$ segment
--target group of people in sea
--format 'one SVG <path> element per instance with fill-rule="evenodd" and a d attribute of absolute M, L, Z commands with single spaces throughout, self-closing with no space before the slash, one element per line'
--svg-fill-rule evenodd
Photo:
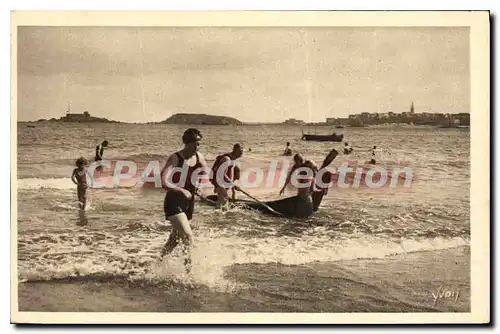
<path fill-rule="evenodd" d="M 163 184 L 166 191 L 164 202 L 164 209 L 165 217 L 172 225 L 172 231 L 161 252 L 161 257 L 170 254 L 181 241 L 184 245 L 185 255 L 185 264 L 188 269 L 191 262 L 189 254 L 189 248 L 193 241 L 193 237 L 190 222 L 193 218 L 195 202 L 194 198 L 198 193 L 197 184 L 193 184 L 191 176 L 197 169 L 207 167 L 205 159 L 199 150 L 203 135 L 198 129 L 190 128 L 185 131 L 182 137 L 183 148 L 169 156 L 166 163 L 161 172 L 161 179 L 166 181 L 166 176 L 175 168 L 187 168 L 186 182 L 182 185 L 177 185 L 180 175 L 178 174 L 172 176 L 172 182 Z M 232 151 L 218 156 L 211 167 L 212 173 L 211 181 L 214 186 L 214 191 L 217 195 L 217 203 L 220 207 L 235 199 L 235 192 L 240 189 L 235 183 L 239 176 L 239 170 L 229 163 L 243 156 L 243 150 L 239 143 L 233 145 Z M 299 187 L 297 195 L 293 197 L 296 217 L 306 217 L 317 209 L 314 199 L 319 200 L 326 194 L 327 190 L 314 188 L 314 181 L 318 167 L 310 160 L 306 160 L 297 153 L 294 158 L 294 165 L 287 177 L 285 187 L 290 182 L 292 173 L 300 167 L 307 168 L 313 173 L 307 173 L 299 182 L 308 182 L 312 185 L 305 187 Z M 337 150 L 332 150 L 325 159 L 321 167 L 324 168 L 330 164 L 338 154 Z M 223 180 L 218 179 L 217 175 L 221 175 L 219 168 L 225 168 L 222 172 Z M 284 193 L 284 188 L 280 191 L 280 195 Z M 230 199 L 229 190 L 232 194 Z"/>
<path fill-rule="evenodd" d="M 182 135 L 183 148 L 175 152 L 168 157 L 165 165 L 161 171 L 162 186 L 166 191 L 163 203 L 165 218 L 172 224 L 172 231 L 161 251 L 161 258 L 172 252 L 179 243 L 184 244 L 185 265 L 189 270 L 191 264 L 189 249 L 193 241 L 193 235 L 190 225 L 194 212 L 196 195 L 202 196 L 198 190 L 199 184 L 193 182 L 191 175 L 197 170 L 207 169 L 207 163 L 199 148 L 204 135 L 196 128 L 189 128 Z M 297 195 L 285 199 L 289 208 L 295 212 L 289 213 L 296 217 L 307 217 L 317 210 L 323 197 L 327 193 L 328 187 L 318 187 L 315 181 L 318 170 L 325 168 L 338 156 L 337 150 L 332 149 L 328 154 L 319 168 L 312 160 L 308 160 L 298 153 L 293 158 L 294 164 L 286 179 L 285 184 L 279 192 L 282 196 L 286 187 L 290 182 L 293 173 L 300 168 L 302 175 L 297 180 L 308 185 L 297 188 Z M 232 163 L 243 155 L 243 150 L 240 144 L 236 142 L 230 152 L 219 155 L 215 160 L 211 168 L 211 182 L 214 187 L 214 192 L 217 196 L 217 206 L 222 208 L 236 199 L 236 191 L 241 190 L 235 183 L 239 178 L 239 168 Z M 76 184 L 80 209 L 85 209 L 87 188 L 86 173 L 87 161 L 83 158 L 78 158 L 71 179 Z M 104 141 L 96 147 L 95 162 L 103 159 L 104 150 L 108 145 L 108 141 Z M 179 183 L 180 173 L 173 173 L 174 170 L 179 170 L 179 168 L 187 168 L 185 182 Z M 323 184 L 328 184 L 331 180 L 328 172 L 323 174 Z M 170 182 L 165 182 L 167 175 L 171 175 Z M 223 175 L 222 182 L 216 175 Z M 219 168 L 225 168 L 220 174 Z"/>

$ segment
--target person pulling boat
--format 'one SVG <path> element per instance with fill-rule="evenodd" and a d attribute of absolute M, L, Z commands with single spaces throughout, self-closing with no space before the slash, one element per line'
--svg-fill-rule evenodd
<path fill-rule="evenodd" d="M 240 144 L 236 143 L 231 152 L 220 155 L 216 158 L 212 167 L 212 173 L 211 182 L 214 186 L 214 191 L 217 195 L 217 204 L 219 208 L 227 207 L 229 200 L 228 188 L 232 190 L 232 200 L 236 200 L 236 195 L 235 191 L 237 188 L 234 183 L 239 177 L 239 167 L 234 165 L 234 162 L 244 154 Z"/>
<path fill-rule="evenodd" d="M 330 165 L 333 160 L 337 157 L 338 153 L 335 149 L 332 149 L 325 158 L 319 170 L 314 162 L 310 160 L 304 160 L 300 153 L 294 156 L 295 163 L 287 177 L 286 183 L 279 193 L 282 195 L 288 183 L 290 183 L 295 172 L 297 183 L 300 185 L 296 195 L 282 199 L 262 202 L 248 194 L 252 201 L 246 200 L 238 200 L 234 203 L 245 209 L 255 210 L 267 214 L 280 217 L 297 218 L 309 218 L 319 207 L 323 198 L 326 193 L 331 181 L 331 173 L 327 170 L 322 170 Z M 212 206 L 216 206 L 216 195 L 211 195 L 206 197 L 200 196 L 208 204 Z M 321 177 L 322 183 L 318 182 L 317 177 Z"/>
<path fill-rule="evenodd" d="M 332 149 L 325 158 L 320 168 L 311 160 L 304 161 L 301 155 L 296 155 L 296 163 L 292 168 L 283 187 L 280 192 L 282 196 L 286 187 L 291 180 L 293 173 L 301 169 L 298 173 L 297 181 L 299 181 L 297 192 L 295 199 L 296 210 L 297 216 L 302 217 L 310 215 L 318 210 L 324 196 L 328 193 L 328 189 L 331 182 L 332 173 L 325 169 L 329 166 L 338 155 L 338 151 L 336 149 Z M 320 183 L 318 177 L 322 178 Z"/>
<path fill-rule="evenodd" d="M 308 160 L 304 161 L 303 157 L 299 154 L 295 154 L 294 159 L 295 163 L 292 167 L 279 194 L 282 195 L 290 182 L 295 181 L 295 185 L 297 189 L 297 193 L 296 196 L 288 198 L 289 202 L 283 201 L 293 209 L 293 215 L 299 218 L 305 218 L 313 213 L 312 191 L 314 184 L 314 179 L 318 168 L 312 160 Z"/>
<path fill-rule="evenodd" d="M 294 164 L 288 174 L 284 184 L 279 194 L 282 195 L 283 195 L 288 184 L 290 183 L 291 179 L 292 176 L 295 171 L 296 170 L 304 165 L 305 161 L 303 157 L 298 153 L 293 156 Z"/>

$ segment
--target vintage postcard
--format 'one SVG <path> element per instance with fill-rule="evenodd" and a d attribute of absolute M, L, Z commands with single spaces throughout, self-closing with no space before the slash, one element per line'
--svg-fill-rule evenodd
<path fill-rule="evenodd" d="M 274 12 L 12 12 L 12 212 L 11 322 L 18 323 L 251 323 L 313 324 L 414 323 L 490 323 L 489 181 L 490 83 L 490 17 L 488 11 L 424 12 Z"/>

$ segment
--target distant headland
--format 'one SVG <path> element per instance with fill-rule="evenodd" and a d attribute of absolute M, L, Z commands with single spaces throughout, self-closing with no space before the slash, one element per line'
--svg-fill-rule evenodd
<path fill-rule="evenodd" d="M 180 114 L 175 114 L 163 121 L 158 123 L 169 124 L 182 124 L 205 125 L 242 125 L 242 122 L 234 118 L 223 116 L 210 115 L 204 114 L 198 114 L 178 113 Z"/>
<path fill-rule="evenodd" d="M 242 125 L 244 123 L 234 118 L 223 116 L 200 114 L 177 113 L 163 121 L 157 122 L 149 122 L 146 124 L 181 124 L 190 125 L 188 124 L 197 125 Z M 69 109 L 65 116 L 58 118 L 44 119 L 40 119 L 34 122 L 67 122 L 88 123 L 86 122 L 95 123 L 126 123 L 98 117 L 91 116 L 88 111 L 81 113 L 70 113 Z M 26 123 L 32 123 L 31 121 Z"/>

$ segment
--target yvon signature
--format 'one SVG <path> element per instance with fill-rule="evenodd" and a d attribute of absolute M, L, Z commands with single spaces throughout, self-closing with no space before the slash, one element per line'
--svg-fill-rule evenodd
<path fill-rule="evenodd" d="M 460 289 L 452 290 L 445 288 L 442 287 L 444 286 L 440 286 L 437 291 L 436 293 L 432 292 L 433 302 L 433 306 L 435 306 L 437 301 L 443 299 L 454 300 L 456 304 L 457 302 L 459 297 L 460 291 Z"/>

